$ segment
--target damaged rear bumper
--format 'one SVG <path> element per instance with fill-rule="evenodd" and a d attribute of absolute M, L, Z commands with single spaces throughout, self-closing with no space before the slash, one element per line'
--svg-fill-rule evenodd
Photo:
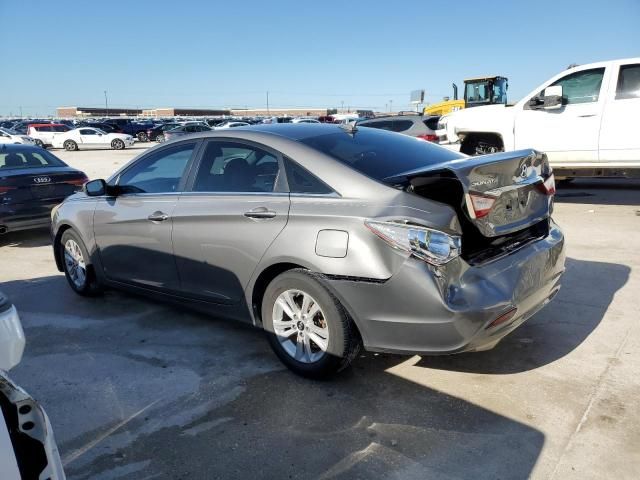
<path fill-rule="evenodd" d="M 565 262 L 564 236 L 553 222 L 548 236 L 506 256 L 477 266 L 471 266 L 459 257 L 439 269 L 414 258 L 408 258 L 404 265 L 393 277 L 382 283 L 363 282 L 331 278 L 328 283 L 356 322 L 367 350 L 409 354 L 447 354 L 488 349 L 546 305 L 558 292 Z M 515 308 L 515 314 L 507 321 L 495 326 L 490 324 Z"/>

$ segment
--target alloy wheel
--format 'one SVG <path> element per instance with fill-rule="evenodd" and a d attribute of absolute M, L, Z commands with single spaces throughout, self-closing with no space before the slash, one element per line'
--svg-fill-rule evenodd
<path fill-rule="evenodd" d="M 283 291 L 277 298 L 273 307 L 272 317 L 274 331 L 283 349 L 293 358 L 302 363 L 315 363 L 325 356 L 328 347 L 329 337 L 328 324 L 320 307 L 316 300 L 307 293 L 300 290 L 290 290 Z"/>
<path fill-rule="evenodd" d="M 64 258 L 66 270 L 75 286 L 80 289 L 84 287 L 86 280 L 86 263 L 79 245 L 73 239 L 69 239 L 65 244 L 64 249 Z"/>

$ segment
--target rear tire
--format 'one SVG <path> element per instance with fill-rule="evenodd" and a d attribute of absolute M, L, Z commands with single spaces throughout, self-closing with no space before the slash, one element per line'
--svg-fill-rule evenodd
<path fill-rule="evenodd" d="M 139 142 L 146 142 L 148 141 L 148 137 L 146 133 L 147 132 L 138 132 L 136 136 Z"/>
<path fill-rule="evenodd" d="M 82 296 L 94 296 L 100 293 L 102 289 L 98 282 L 86 248 L 80 236 L 73 230 L 69 229 L 64 232 L 58 246 L 60 258 L 62 259 L 63 269 L 67 280 L 72 289 L 78 294 Z"/>
<path fill-rule="evenodd" d="M 66 151 L 76 151 L 78 150 L 78 146 L 76 142 L 72 140 L 66 140 L 63 145 Z"/>
<path fill-rule="evenodd" d="M 348 367 L 360 350 L 362 343 L 360 335 L 355 324 L 337 298 L 323 285 L 324 281 L 322 276 L 300 269 L 285 271 L 275 278 L 267 287 L 262 302 L 262 322 L 271 347 L 282 362 L 295 373 L 308 378 L 326 378 Z"/>

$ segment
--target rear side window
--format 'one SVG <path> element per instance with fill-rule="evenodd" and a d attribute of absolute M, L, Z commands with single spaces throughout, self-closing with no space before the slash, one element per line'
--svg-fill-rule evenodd
<path fill-rule="evenodd" d="M 10 169 L 37 168 L 46 166 L 53 167 L 64 167 L 66 165 L 56 157 L 46 151 L 42 152 L 27 150 L 21 151 L 6 152 L 4 151 L 0 152 L 0 170 L 5 169 Z"/>
<path fill-rule="evenodd" d="M 34 127 L 36 131 L 41 132 L 50 132 L 52 131 L 52 127 L 50 126 L 37 126 L 39 127 Z"/>
<path fill-rule="evenodd" d="M 640 64 L 635 64 L 631 65 L 624 65 L 620 67 L 616 92 L 616 99 L 621 99 L 640 98 Z"/>
<path fill-rule="evenodd" d="M 391 130 L 395 132 L 402 132 L 408 130 L 413 126 L 413 122 L 410 120 L 393 120 L 391 123 Z"/>
<path fill-rule="evenodd" d="M 341 132 L 300 139 L 299 141 L 329 156 L 374 179 L 381 181 L 386 178 L 410 171 L 428 167 L 440 163 L 464 157 L 461 154 L 435 146 L 429 142 L 406 135 L 398 135 L 377 129 L 361 128 L 352 133 Z"/>
<path fill-rule="evenodd" d="M 284 156 L 284 164 L 290 193 L 307 194 L 327 194 L 332 193 L 332 189 L 300 165 L 288 158 Z"/>
<path fill-rule="evenodd" d="M 275 187 L 279 171 L 278 159 L 269 152 L 260 148 L 242 143 L 212 141 L 209 142 L 201 160 L 192 191 L 200 192 L 237 192 L 241 193 L 256 192 L 273 192 Z"/>
<path fill-rule="evenodd" d="M 379 120 L 381 121 L 377 121 L 365 122 L 361 123 L 361 126 L 365 127 L 389 130 L 391 129 L 391 121 L 383 120 Z"/>
<path fill-rule="evenodd" d="M 428 129 L 434 130 L 434 131 L 438 129 L 438 122 L 440 117 L 436 116 L 425 119 L 423 122 Z"/>

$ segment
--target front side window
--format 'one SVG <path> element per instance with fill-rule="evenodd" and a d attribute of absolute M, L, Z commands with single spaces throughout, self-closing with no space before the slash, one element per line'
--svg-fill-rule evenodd
<path fill-rule="evenodd" d="M 80 132 L 81 135 L 96 135 L 96 133 L 94 130 L 90 129 L 81 129 Z"/>
<path fill-rule="evenodd" d="M 199 192 L 273 192 L 279 172 L 279 167 L 277 157 L 263 149 L 249 145 L 232 142 L 211 141 L 207 146 L 201 160 L 192 191 Z"/>
<path fill-rule="evenodd" d="M 465 97 L 466 101 L 470 104 L 477 103 L 485 103 L 489 101 L 490 97 L 490 88 L 489 83 L 487 80 L 486 82 L 468 83 L 465 86 Z"/>
<path fill-rule="evenodd" d="M 178 191 L 178 187 L 197 142 L 189 142 L 160 150 L 140 160 L 120 176 L 118 183 L 124 193 L 170 193 Z"/>
<path fill-rule="evenodd" d="M 554 82 L 551 86 L 561 85 L 563 88 L 563 96 L 565 104 L 571 104 L 592 103 L 598 101 L 600 91 L 605 69 L 603 67 L 594 69 L 577 72 L 566 76 Z"/>
<path fill-rule="evenodd" d="M 640 98 L 640 64 L 633 64 L 629 65 L 624 65 L 620 67 L 616 92 L 616 99 L 621 99 Z"/>

